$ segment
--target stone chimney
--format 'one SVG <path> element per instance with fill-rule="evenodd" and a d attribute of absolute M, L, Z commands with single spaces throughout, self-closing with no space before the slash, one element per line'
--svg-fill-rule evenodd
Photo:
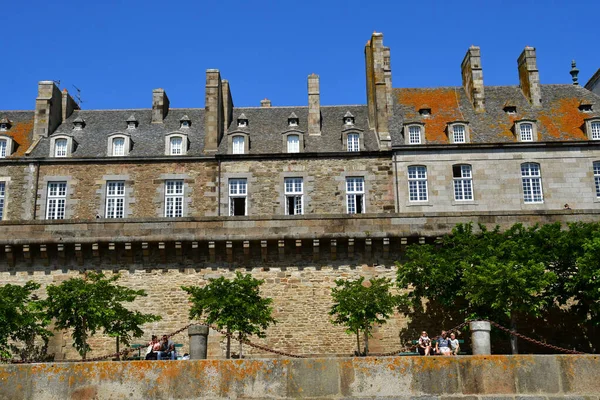
<path fill-rule="evenodd" d="M 261 101 L 260 103 L 262 108 L 270 108 L 272 105 L 271 101 L 268 99 L 266 98 L 262 100 Z"/>
<path fill-rule="evenodd" d="M 319 76 L 314 73 L 308 76 L 308 131 L 309 135 L 321 135 L 321 120 L 320 103 L 320 99 Z"/>
<path fill-rule="evenodd" d="M 62 94 L 62 122 L 65 122 L 67 118 L 69 118 L 72 114 L 74 110 L 79 110 L 80 108 L 78 104 L 75 101 L 70 95 L 67 90 L 68 89 L 63 89 Z"/>
<path fill-rule="evenodd" d="M 471 46 L 468 50 L 463 60 L 461 66 L 462 82 L 466 93 L 475 110 L 476 111 L 481 112 L 485 111 L 485 99 L 483 77 L 481 62 L 480 48 L 476 46 Z"/>
<path fill-rule="evenodd" d="M 167 116 L 169 109 L 169 100 L 163 88 L 153 89 L 152 108 L 152 123 L 163 123 L 164 118 Z"/>
<path fill-rule="evenodd" d="M 537 68 L 536 52 L 535 48 L 527 46 L 517 60 L 520 86 L 523 93 L 534 107 L 540 107 L 542 102 L 541 95 L 541 89 L 539 76 L 539 72 Z"/>
<path fill-rule="evenodd" d="M 391 149 L 391 137 L 389 133 L 388 121 L 392 113 L 392 87 L 391 72 L 390 49 L 383 46 L 383 34 L 374 32 L 371 38 L 367 43 L 365 47 L 366 76 L 367 90 L 367 99 L 369 114 L 369 126 L 376 131 L 380 150 L 387 150 Z"/>
<path fill-rule="evenodd" d="M 62 122 L 63 117 L 62 108 L 62 93 L 53 81 L 40 81 L 38 84 L 38 94 L 36 101 L 34 120 L 34 140 L 41 137 L 48 137 Z"/>
<path fill-rule="evenodd" d="M 223 123 L 224 119 L 223 102 L 223 93 L 221 77 L 218 69 L 207 69 L 206 74 L 205 105 L 205 144 L 204 153 L 213 153 L 217 151 L 219 143 L 223 134 Z"/>
<path fill-rule="evenodd" d="M 228 80 L 222 79 L 222 96 L 223 100 L 224 120 L 224 125 L 223 129 L 226 131 L 230 125 L 232 121 L 233 115 L 233 108 L 234 106 L 231 94 L 230 87 Z"/>

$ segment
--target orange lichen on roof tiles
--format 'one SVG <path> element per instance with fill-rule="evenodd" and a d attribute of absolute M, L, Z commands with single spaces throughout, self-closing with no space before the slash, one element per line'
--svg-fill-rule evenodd
<path fill-rule="evenodd" d="M 539 119 L 541 126 L 547 134 L 559 140 L 584 140 L 588 138 L 583 130 L 584 120 L 587 116 L 579 111 L 580 99 L 574 98 L 562 98 L 551 103 L 543 110 L 539 113 Z"/>
<path fill-rule="evenodd" d="M 14 152 L 11 157 L 22 157 L 30 146 L 32 142 L 34 120 L 32 118 L 30 121 L 22 122 L 15 122 L 7 132 L 4 132 L 6 135 L 12 138 L 14 142 L 16 142 L 18 146 Z"/>
<path fill-rule="evenodd" d="M 409 120 L 412 117 L 414 121 L 419 120 L 418 114 L 418 110 L 424 108 L 431 108 L 431 115 L 426 118 L 421 118 L 420 121 L 425 124 L 425 138 L 427 143 L 448 143 L 448 138 L 446 132 L 447 124 L 455 121 L 464 120 L 458 105 L 457 94 L 455 90 L 450 88 L 436 88 L 434 89 L 397 89 L 397 100 L 399 104 L 414 109 L 414 115 L 410 114 L 408 116 L 407 122 L 413 122 Z"/>

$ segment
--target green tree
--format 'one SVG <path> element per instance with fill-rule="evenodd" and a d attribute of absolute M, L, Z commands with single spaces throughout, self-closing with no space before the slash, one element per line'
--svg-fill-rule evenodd
<path fill-rule="evenodd" d="M 11 358 L 11 351 L 20 355 L 22 360 L 35 361 L 45 352 L 35 347 L 35 339 L 40 337 L 47 347 L 48 338 L 52 333 L 45 328 L 50 324 L 44 313 L 40 302 L 33 292 L 41 287 L 38 283 L 28 281 L 24 286 L 8 284 L 0 287 L 0 358 Z M 8 344 L 9 340 L 24 343 L 24 348 Z"/>
<path fill-rule="evenodd" d="M 357 341 L 357 353 L 361 355 L 360 346 L 360 331 L 362 330 L 364 337 L 364 356 L 369 354 L 368 339 L 371 334 L 374 324 L 384 325 L 398 304 L 398 297 L 390 293 L 392 282 L 386 278 L 376 278 L 366 281 L 362 277 L 355 281 L 339 279 L 335 281 L 336 287 L 332 288 L 331 294 L 334 302 L 329 313 L 333 317 L 332 322 L 337 325 L 345 325 L 347 334 L 355 334 Z"/>
<path fill-rule="evenodd" d="M 159 316 L 130 311 L 124 307 L 123 303 L 133 301 L 139 296 L 146 296 L 145 290 L 135 290 L 114 284 L 120 278 L 118 274 L 108 278 L 102 272 L 88 272 L 81 278 L 72 278 L 57 285 L 50 285 L 47 289 L 48 296 L 44 303 L 48 312 L 48 316 L 55 319 L 55 327 L 59 329 L 72 329 L 73 345 L 84 359 L 91 348 L 88 343 L 89 337 L 95 334 L 100 330 L 109 335 L 128 343 L 132 337 L 139 337 L 144 333 L 138 326 L 146 322 L 159 320 Z"/>
<path fill-rule="evenodd" d="M 203 319 L 208 324 L 214 324 L 220 329 L 226 328 L 228 333 L 237 332 L 240 343 L 239 352 L 239 357 L 242 358 L 242 347 L 243 341 L 253 334 L 264 338 L 267 327 L 277 322 L 272 316 L 272 298 L 263 298 L 259 293 L 260 285 L 265 282 L 254 278 L 249 274 L 243 275 L 237 271 L 235 278 L 230 280 L 223 277 L 216 279 L 210 279 L 208 284 L 204 287 L 192 286 L 181 286 L 189 294 L 192 305 L 189 315 L 191 319 Z M 230 358 L 231 350 L 230 335 L 227 335 L 227 350 L 226 357 Z"/>

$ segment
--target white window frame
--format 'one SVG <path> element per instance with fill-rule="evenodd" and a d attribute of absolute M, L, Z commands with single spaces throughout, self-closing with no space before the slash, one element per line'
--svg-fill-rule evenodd
<path fill-rule="evenodd" d="M 303 178 L 299 177 L 284 178 L 284 188 L 285 202 L 284 206 L 285 210 L 285 215 L 304 215 L 303 198 Z M 291 213 L 289 208 L 290 202 L 293 202 L 293 213 Z"/>
<path fill-rule="evenodd" d="M 121 219 L 125 217 L 125 181 L 107 181 L 106 186 L 105 214 L 105 218 L 116 219 Z"/>
<path fill-rule="evenodd" d="M 300 135 L 296 134 L 290 134 L 288 135 L 287 136 L 287 153 L 299 153 L 300 151 Z"/>
<path fill-rule="evenodd" d="M 523 194 L 524 203 L 529 204 L 543 203 L 543 195 L 541 169 L 538 163 L 523 163 L 521 166 L 521 171 Z"/>
<path fill-rule="evenodd" d="M 453 142 L 454 143 L 466 143 L 466 126 L 462 124 L 456 124 L 452 126 Z"/>
<path fill-rule="evenodd" d="M 348 133 L 347 136 L 347 151 L 350 152 L 359 152 L 360 150 L 360 134 L 358 133 Z"/>
<path fill-rule="evenodd" d="M 596 196 L 599 200 L 600 198 L 600 161 L 597 161 L 593 163 L 593 169 L 595 188 Z"/>
<path fill-rule="evenodd" d="M 232 137 L 232 154 L 245 154 L 245 145 L 246 137 L 241 135 L 236 135 Z"/>
<path fill-rule="evenodd" d="M 364 177 L 346 177 L 346 210 L 347 214 L 362 214 L 366 213 L 365 194 L 365 188 Z"/>
<path fill-rule="evenodd" d="M 116 157 L 125 156 L 126 154 L 125 145 L 126 147 L 126 138 L 119 136 L 111 138 L 111 155 Z M 118 151 L 118 148 L 116 144 L 117 141 L 122 141 L 122 147 L 123 148 L 119 149 L 123 151 Z"/>
<path fill-rule="evenodd" d="M 229 191 L 228 189 L 229 197 L 229 216 L 235 216 L 234 212 L 235 210 L 235 199 L 244 198 L 244 216 L 248 216 L 248 200 L 247 196 L 248 192 L 248 184 L 246 178 L 230 178 L 228 183 Z"/>
<path fill-rule="evenodd" d="M 458 164 L 452 166 L 453 170 L 453 176 L 454 198 L 455 201 L 474 201 L 473 187 L 472 166 L 467 164 Z M 457 171 L 459 176 L 455 176 Z"/>
<path fill-rule="evenodd" d="M 589 125 L 590 125 L 590 139 L 593 140 L 600 140 L 600 121 L 591 121 Z"/>
<path fill-rule="evenodd" d="M 6 182 L 4 181 L 0 181 L 0 220 L 4 220 L 5 200 L 6 186 Z"/>
<path fill-rule="evenodd" d="M 9 145 L 8 140 L 3 138 L 4 139 L 0 139 L 0 158 L 6 158 L 9 154 L 8 155 L 9 151 L 8 149 Z"/>
<path fill-rule="evenodd" d="M 530 142 L 534 141 L 534 130 L 533 123 L 529 122 L 524 122 L 519 124 L 519 129 L 520 141 L 523 142 Z"/>
<path fill-rule="evenodd" d="M 422 142 L 422 127 L 419 125 L 409 125 L 408 128 L 408 144 L 414 145 L 415 144 L 421 144 Z"/>
<path fill-rule="evenodd" d="M 169 138 L 169 154 L 172 155 L 183 155 L 184 153 L 183 146 L 184 148 L 184 140 L 182 136 L 173 136 Z"/>
<path fill-rule="evenodd" d="M 65 219 L 66 211 L 67 181 L 58 181 L 56 182 L 48 182 L 47 192 L 46 217 L 47 220 L 54 220 Z"/>
<path fill-rule="evenodd" d="M 428 196 L 427 167 L 422 165 L 412 165 L 408 167 L 408 180 L 409 202 L 428 202 Z"/>
<path fill-rule="evenodd" d="M 165 183 L 165 203 L 164 209 L 165 211 L 164 216 L 168 218 L 174 218 L 183 217 L 184 191 L 184 180 L 166 180 Z"/>
<path fill-rule="evenodd" d="M 68 156 L 68 148 L 69 140 L 66 138 L 57 138 L 54 142 L 54 157 L 63 158 Z"/>

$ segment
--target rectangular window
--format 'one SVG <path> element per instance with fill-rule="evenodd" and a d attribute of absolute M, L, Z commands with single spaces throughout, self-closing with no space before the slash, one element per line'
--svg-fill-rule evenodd
<path fill-rule="evenodd" d="M 525 163 L 521 165 L 522 182 L 524 198 L 524 203 L 543 203 L 543 198 L 540 168 L 538 164 L 532 163 Z"/>
<path fill-rule="evenodd" d="M 285 198 L 286 202 L 285 207 L 285 215 L 303 215 L 303 178 L 285 178 L 284 184 Z"/>
<path fill-rule="evenodd" d="M 183 141 L 181 137 L 172 137 L 170 140 L 170 154 L 173 155 L 181 155 L 183 147 L 182 148 Z"/>
<path fill-rule="evenodd" d="M 7 141 L 5 140 L 0 140 L 0 158 L 6 158 L 7 154 Z"/>
<path fill-rule="evenodd" d="M 0 220 L 4 220 L 4 215 L 5 197 L 5 182 L 0 182 Z"/>
<path fill-rule="evenodd" d="M 125 139 L 123 138 L 114 138 L 113 141 L 113 156 L 124 156 L 125 154 Z"/>
<path fill-rule="evenodd" d="M 465 143 L 465 129 L 464 125 L 454 125 L 453 128 L 453 142 L 456 143 Z"/>
<path fill-rule="evenodd" d="M 105 218 L 124 218 L 125 189 L 125 183 L 122 181 L 108 181 L 106 187 L 106 207 Z"/>
<path fill-rule="evenodd" d="M 243 216 L 247 215 L 247 179 L 229 179 L 229 216 Z"/>
<path fill-rule="evenodd" d="M 420 144 L 421 142 L 421 127 L 419 126 L 410 126 L 409 129 L 409 144 Z"/>
<path fill-rule="evenodd" d="M 56 140 L 55 141 L 55 157 L 66 157 L 67 155 L 67 140 L 65 139 L 58 139 Z"/>
<path fill-rule="evenodd" d="M 169 180 L 165 182 L 165 217 L 183 217 L 184 184 L 183 180 Z"/>
<path fill-rule="evenodd" d="M 596 191 L 596 195 L 599 199 L 600 197 L 600 161 L 598 162 L 594 162 L 593 166 L 594 174 L 595 187 Z"/>
<path fill-rule="evenodd" d="M 244 154 L 245 152 L 245 138 L 242 136 L 234 136 L 233 139 L 233 146 L 232 150 L 233 154 Z"/>
<path fill-rule="evenodd" d="M 47 204 L 46 219 L 64 219 L 65 217 L 66 194 L 67 190 L 67 182 L 48 182 Z"/>
<path fill-rule="evenodd" d="M 299 141 L 299 136 L 297 135 L 288 135 L 287 138 L 287 152 L 290 153 L 299 153 L 300 148 Z"/>
<path fill-rule="evenodd" d="M 520 126 L 520 133 L 521 141 L 525 142 L 526 141 L 533 141 L 533 131 L 532 124 L 528 123 L 521 123 Z"/>
<path fill-rule="evenodd" d="M 346 196 L 347 214 L 361 214 L 365 213 L 364 194 L 365 194 L 364 185 L 364 178 L 360 177 L 351 177 L 346 179 Z"/>
<path fill-rule="evenodd" d="M 427 184 L 427 171 L 425 166 L 409 166 L 408 169 L 409 197 L 409 201 L 414 202 L 428 201 Z"/>
<path fill-rule="evenodd" d="M 453 172 L 454 196 L 456 201 L 468 201 L 473 200 L 472 175 L 471 165 L 453 165 Z"/>
<path fill-rule="evenodd" d="M 600 122 L 592 122 L 591 125 L 591 136 L 592 140 L 600 140 Z"/>
<path fill-rule="evenodd" d="M 352 152 L 356 152 L 360 151 L 360 143 L 359 134 L 353 133 L 351 133 L 347 135 L 347 151 Z"/>

